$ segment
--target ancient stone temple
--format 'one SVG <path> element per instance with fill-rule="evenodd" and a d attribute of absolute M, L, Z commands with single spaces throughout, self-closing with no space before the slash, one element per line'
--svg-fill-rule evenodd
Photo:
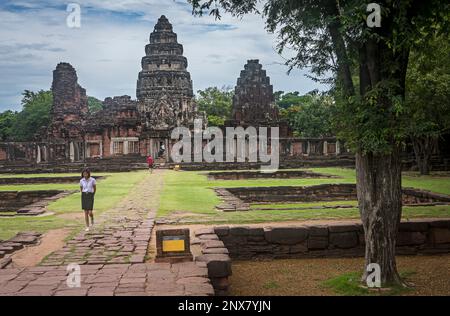
<path fill-rule="evenodd" d="M 187 59 L 183 55 L 183 46 L 177 42 L 177 36 L 167 18 L 163 15 L 159 20 L 150 36 L 150 42 L 146 47 L 146 56 L 142 58 L 142 70 L 139 74 L 137 85 L 137 96 L 139 103 L 139 109 L 146 127 L 152 130 L 167 130 L 180 125 L 185 126 L 192 122 L 197 111 L 194 96 L 190 73 L 186 70 L 188 65 Z"/>
<path fill-rule="evenodd" d="M 47 140 L 51 145 L 48 155 L 52 160 L 64 159 L 69 156 L 73 160 L 78 160 L 84 157 L 84 126 L 88 113 L 88 105 L 86 91 L 78 83 L 78 78 L 75 70 L 69 63 L 59 63 L 53 73 L 52 94 L 53 92 L 53 105 L 51 109 L 51 123 L 47 130 Z M 64 146 L 67 142 L 68 146 Z"/>
<path fill-rule="evenodd" d="M 172 140 L 170 135 L 174 127 L 183 126 L 193 129 L 194 118 L 200 118 L 206 123 L 205 114 L 197 111 L 190 74 L 187 70 L 188 64 L 187 58 L 183 56 L 183 47 L 179 42 L 171 24 L 165 16 L 161 16 L 150 35 L 149 43 L 145 47 L 145 54 L 141 62 L 142 69 L 138 76 L 135 100 L 128 96 L 109 97 L 104 100 L 101 110 L 93 113 L 89 112 L 86 90 L 78 84 L 78 78 L 74 67 L 67 63 L 58 64 L 53 74 L 52 92 L 54 97 L 51 112 L 51 123 L 37 136 L 35 141 L 22 143 L 0 143 L 0 167 L 21 163 L 29 167 L 30 163 L 51 166 L 69 163 L 73 165 L 90 163 L 97 167 L 102 163 L 106 163 L 107 171 L 111 160 L 120 168 L 131 165 L 135 162 L 144 162 L 147 155 L 151 155 L 159 162 L 171 162 L 170 154 L 173 144 L 178 140 Z M 269 77 L 258 60 L 249 60 L 240 74 L 235 89 L 232 117 L 222 127 L 278 127 L 282 154 L 286 157 L 302 157 L 316 154 L 321 155 L 333 155 L 341 153 L 336 139 L 318 140 L 294 138 L 286 122 L 280 119 Z"/>
<path fill-rule="evenodd" d="M 279 112 L 276 104 L 272 86 L 270 82 L 270 78 L 258 60 L 248 60 L 237 81 L 235 88 L 232 107 L 232 119 L 225 122 L 226 126 L 242 126 L 246 128 L 250 126 L 257 127 L 263 126 L 267 127 L 271 126 L 275 126 L 279 127 L 279 134 L 281 138 L 291 137 L 292 133 L 287 123 L 279 118 Z"/>
<path fill-rule="evenodd" d="M 233 98 L 233 111 L 232 116 L 235 121 L 248 123 L 255 122 L 269 122 L 278 121 L 278 109 L 275 102 L 273 91 L 273 87 L 270 83 L 270 79 L 261 65 L 258 60 L 248 60 L 247 64 L 244 66 L 244 70 L 241 71 L 240 76 L 237 80 L 237 84 L 235 88 L 235 94 Z"/>
<path fill-rule="evenodd" d="M 142 70 L 139 74 L 137 88 L 138 107 L 144 128 L 144 135 L 149 141 L 148 145 L 150 153 L 164 153 L 168 159 L 170 131 L 177 126 L 192 126 L 195 117 L 202 117 L 197 111 L 190 74 L 187 70 L 188 63 L 187 58 L 183 56 L 183 46 L 177 42 L 177 34 L 173 32 L 173 27 L 163 14 L 159 19 L 153 31 L 150 35 L 150 42 L 145 49 L 146 55 L 142 59 Z"/>

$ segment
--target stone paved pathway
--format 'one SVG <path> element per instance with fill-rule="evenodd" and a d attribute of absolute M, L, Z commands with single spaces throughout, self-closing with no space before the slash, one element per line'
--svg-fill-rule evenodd
<path fill-rule="evenodd" d="M 130 194 L 113 209 L 107 211 L 98 217 L 94 229 L 89 232 L 83 232 L 69 241 L 62 249 L 51 254 L 37 267 L 17 269 L 18 268 L 0 269 L 0 296 L 59 296 L 63 295 L 74 296 L 139 296 L 146 295 L 167 296 L 171 295 L 178 296 L 187 295 L 191 296 L 214 295 L 214 290 L 208 277 L 208 271 L 204 263 L 188 262 L 174 264 L 164 263 L 144 263 L 152 233 L 157 208 L 159 204 L 159 196 L 163 186 L 163 170 L 155 170 L 153 174 L 148 176 L 130 192 Z M 69 288 L 66 282 L 68 278 L 67 265 L 73 263 L 79 264 L 81 271 L 81 288 Z"/>
<path fill-rule="evenodd" d="M 146 177 L 142 182 L 132 189 L 132 192 L 113 209 L 104 212 L 97 218 L 93 229 L 88 232 L 83 232 L 71 240 L 61 249 L 53 253 L 44 260 L 41 265 L 47 266 L 66 265 L 71 263 L 84 264 L 129 263 L 144 263 L 154 223 L 156 211 L 159 204 L 159 194 L 163 185 L 163 176 L 164 170 L 156 170 L 153 174 Z"/>
<path fill-rule="evenodd" d="M 0 270 L 0 296 L 124 296 L 207 296 L 214 295 L 214 291 L 209 279 L 207 268 L 191 262 L 171 264 L 166 263 L 87 265 L 81 265 L 81 288 L 69 288 L 66 282 L 68 273 L 64 266 L 45 266 L 23 269 L 6 269 Z"/>

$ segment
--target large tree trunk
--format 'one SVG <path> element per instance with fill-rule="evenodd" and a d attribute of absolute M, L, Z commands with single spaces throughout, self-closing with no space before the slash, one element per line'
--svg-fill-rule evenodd
<path fill-rule="evenodd" d="M 403 284 L 396 269 L 395 253 L 396 239 L 401 216 L 402 206 L 401 195 L 401 162 L 399 150 L 398 149 L 389 154 L 380 154 L 380 155 L 357 153 L 356 158 L 357 192 L 360 213 L 365 233 L 365 266 L 362 281 L 366 281 L 368 273 L 366 270 L 367 265 L 374 263 L 380 264 L 381 272 L 381 280 L 382 286 L 388 286 L 392 284 Z"/>

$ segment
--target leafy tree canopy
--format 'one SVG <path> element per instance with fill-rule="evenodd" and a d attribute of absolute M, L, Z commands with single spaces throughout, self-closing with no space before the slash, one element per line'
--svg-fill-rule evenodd
<path fill-rule="evenodd" d="M 234 93 L 232 89 L 225 86 L 221 88 L 215 87 L 210 87 L 204 90 L 198 90 L 197 102 L 199 110 L 206 112 L 208 119 L 208 125 L 213 126 L 220 126 L 224 124 L 225 120 L 231 118 L 232 105 L 232 101 Z"/>
<path fill-rule="evenodd" d="M 28 90 L 24 90 L 22 102 L 22 111 L 18 113 L 14 124 L 12 128 L 14 132 L 14 141 L 28 141 L 33 140 L 36 133 L 43 127 L 47 127 L 50 121 L 50 112 L 53 101 L 53 96 L 51 91 L 46 91 L 42 90 L 38 92 L 33 92 Z"/>
<path fill-rule="evenodd" d="M 322 137 L 333 136 L 332 124 L 334 107 L 334 102 L 331 96 L 325 95 L 321 95 L 317 93 L 311 93 L 298 97 L 300 101 L 284 109 L 281 109 L 280 114 L 282 118 L 286 119 L 293 131 L 295 136 L 302 137 Z"/>
<path fill-rule="evenodd" d="M 10 140 L 13 134 L 13 126 L 16 120 L 17 114 L 17 112 L 14 112 L 9 110 L 2 113 L 0 113 L 0 141 L 6 141 Z"/>

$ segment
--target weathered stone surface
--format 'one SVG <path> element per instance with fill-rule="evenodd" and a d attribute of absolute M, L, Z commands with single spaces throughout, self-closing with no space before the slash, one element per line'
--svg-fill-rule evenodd
<path fill-rule="evenodd" d="M 419 245 L 420 245 L 426 242 L 426 236 L 424 233 L 420 232 L 405 231 L 401 231 L 398 233 L 396 245 L 400 246 Z"/>
<path fill-rule="evenodd" d="M 237 82 L 233 99 L 233 119 L 236 121 L 254 122 L 270 120 L 278 120 L 278 109 L 275 104 L 275 102 L 272 85 L 270 85 L 270 79 L 266 74 L 258 60 L 248 60 Z"/>
<path fill-rule="evenodd" d="M 204 248 L 206 249 L 202 249 L 202 254 L 229 254 L 229 252 L 227 248 Z"/>
<path fill-rule="evenodd" d="M 202 241 L 201 246 L 202 244 L 202 247 L 207 249 L 210 248 L 224 248 L 225 246 L 223 242 L 219 240 L 205 240 L 207 241 Z"/>
<path fill-rule="evenodd" d="M 431 227 L 436 228 L 445 228 L 450 229 L 450 220 L 433 220 L 429 223 Z"/>
<path fill-rule="evenodd" d="M 231 265 L 231 260 L 228 255 L 218 254 L 209 254 L 207 255 L 201 255 L 195 259 L 201 262 L 206 262 L 208 270 L 208 276 L 211 278 L 217 278 L 226 277 L 232 274 Z"/>
<path fill-rule="evenodd" d="M 333 224 L 328 227 L 330 233 L 336 233 L 353 232 L 358 231 L 361 229 L 361 225 L 353 224 Z"/>
<path fill-rule="evenodd" d="M 203 240 L 219 240 L 218 236 L 215 234 L 205 234 L 198 237 L 200 238 L 198 239 Z"/>
<path fill-rule="evenodd" d="M 334 247 L 345 249 L 355 247 L 358 245 L 358 236 L 356 232 L 355 231 L 352 231 L 348 232 L 330 233 L 329 241 Z"/>
<path fill-rule="evenodd" d="M 309 234 L 309 236 L 319 237 L 323 237 L 328 236 L 328 227 L 324 225 L 320 226 L 307 226 Z"/>
<path fill-rule="evenodd" d="M 268 242 L 281 244 L 285 244 L 289 245 L 299 243 L 307 239 L 308 231 L 306 227 L 275 227 L 273 228 L 269 228 L 265 229 L 265 238 Z"/>
<path fill-rule="evenodd" d="M 399 226 L 399 231 L 402 232 L 423 232 L 427 231 L 429 227 L 429 223 L 426 221 L 420 222 L 422 221 L 410 221 L 406 222 L 401 222 Z"/>
<path fill-rule="evenodd" d="M 244 227 L 240 226 L 238 227 L 231 227 L 229 230 L 229 234 L 233 236 L 248 236 L 249 234 L 250 227 Z"/>
<path fill-rule="evenodd" d="M 215 234 L 214 229 L 215 228 L 201 228 L 203 229 L 199 229 L 195 231 L 195 236 L 208 235 Z"/>
<path fill-rule="evenodd" d="M 326 249 L 328 246 L 328 237 L 318 236 L 311 236 L 308 238 L 307 245 L 308 249 L 313 250 L 322 249 Z"/>
<path fill-rule="evenodd" d="M 142 70 L 139 74 L 137 86 L 137 97 L 139 101 L 139 110 L 143 120 L 143 124 L 154 130 L 167 130 L 176 126 L 188 126 L 193 120 L 197 113 L 197 107 L 195 102 L 191 78 L 187 68 L 187 60 L 183 55 L 183 46 L 177 42 L 177 36 L 173 31 L 172 26 L 165 16 L 161 16 L 155 26 L 155 30 L 150 34 L 150 44 L 146 46 L 146 56 L 142 58 Z"/>
<path fill-rule="evenodd" d="M 450 229 L 442 228 L 432 228 L 430 233 L 432 242 L 435 244 L 441 244 L 450 243 Z"/>
<path fill-rule="evenodd" d="M 300 253 L 304 253 L 308 251 L 308 247 L 307 247 L 306 243 L 301 243 L 303 244 L 297 244 L 290 246 L 289 251 L 289 253 L 294 254 Z"/>
<path fill-rule="evenodd" d="M 216 234 L 220 237 L 225 236 L 229 234 L 229 227 L 225 226 L 221 226 L 219 227 L 214 227 L 214 230 Z"/>

